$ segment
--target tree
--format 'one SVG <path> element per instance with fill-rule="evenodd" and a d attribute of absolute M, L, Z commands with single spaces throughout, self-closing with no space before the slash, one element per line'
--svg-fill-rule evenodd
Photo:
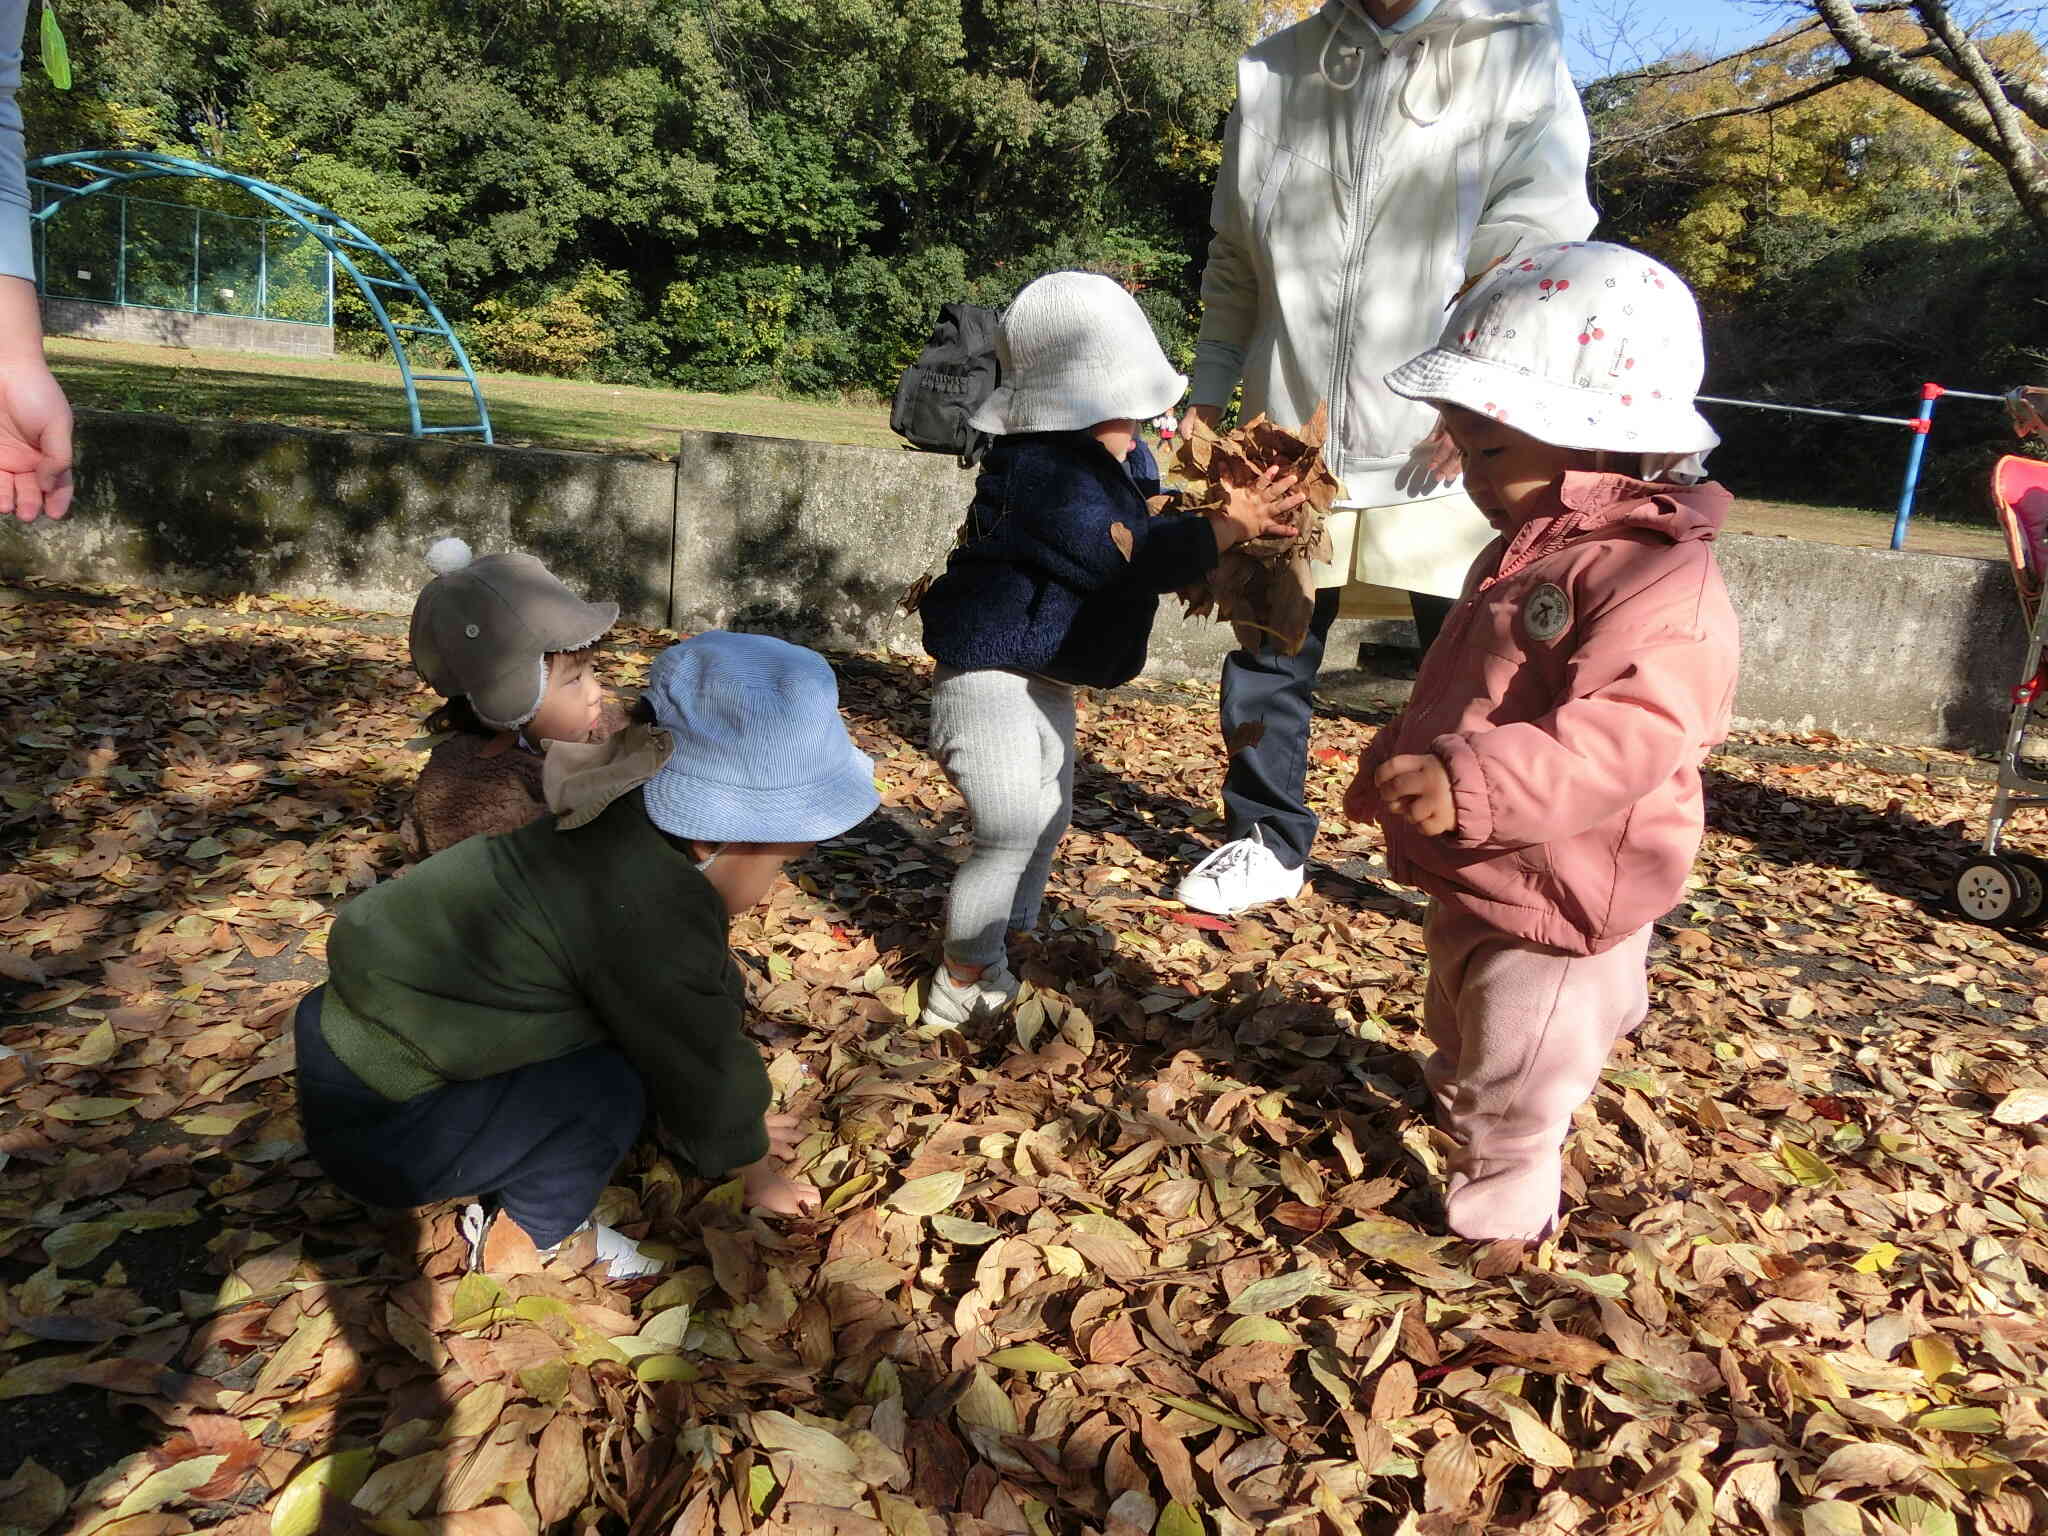
<path fill-rule="evenodd" d="M 1838 51 L 1779 92 L 1651 125 L 1638 138 L 1670 133 L 1719 118 L 1773 114 L 1862 81 L 1876 85 L 1946 127 L 1998 167 L 2037 233 L 2048 242 L 2048 83 L 2044 83 L 2042 42 L 2012 12 L 1986 7 L 1969 23 L 1948 0 L 1800 0 L 1809 18 L 1777 34 L 1767 43 L 1718 60 L 1663 65 L 1596 83 L 1596 89 L 1625 92 L 1631 85 L 1735 66 L 1807 39 L 1828 41 Z M 1609 140 L 1610 151 L 1631 140 Z"/>
<path fill-rule="evenodd" d="M 478 352 L 487 361 L 568 368 L 588 347 L 536 348 L 530 341 L 549 314 L 581 313 L 609 339 L 588 365 L 601 374 L 731 388 L 775 384 L 810 391 L 890 384 L 946 297 L 1003 298 L 1047 265 L 1094 265 L 1137 283 L 1169 340 L 1188 329 L 1190 269 L 1206 237 L 1206 185 L 1254 12 L 1249 0 L 513 0 L 454 7 L 429 0 L 69 0 L 64 14 L 81 59 L 80 88 L 64 97 L 31 81 L 24 99 L 34 150 L 135 146 L 198 155 L 299 188 L 363 224 L 419 273 L 460 326 L 491 304 Z"/>

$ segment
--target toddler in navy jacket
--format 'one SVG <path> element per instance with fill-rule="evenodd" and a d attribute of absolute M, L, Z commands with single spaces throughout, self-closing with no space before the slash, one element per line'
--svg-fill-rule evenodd
<path fill-rule="evenodd" d="M 1121 686 L 1141 671 L 1160 594 L 1201 582 L 1224 551 L 1243 539 L 1294 532 L 1286 515 L 1304 499 L 1289 479 L 1264 478 L 1215 515 L 1148 515 L 1147 501 L 1160 493 L 1157 464 L 1136 435 L 1138 423 L 1168 410 L 1185 390 L 1132 297 L 1109 277 L 1062 271 L 1024 288 L 1003 318 L 997 345 L 1004 381 L 971 422 L 998 438 L 985 459 L 959 545 L 921 602 L 925 646 L 936 662 L 930 740 L 939 763 L 966 800 L 973 826 L 973 851 L 955 878 L 947 907 L 944 958 L 928 989 L 921 1023 L 950 1029 L 1007 1010 L 1018 992 L 1006 960 L 1006 935 L 1034 927 L 1054 852 L 1072 816 L 1074 688 Z"/>

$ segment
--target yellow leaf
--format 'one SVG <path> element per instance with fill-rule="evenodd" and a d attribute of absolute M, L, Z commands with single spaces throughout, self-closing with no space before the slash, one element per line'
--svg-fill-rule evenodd
<path fill-rule="evenodd" d="M 452 1326 L 461 1331 L 480 1325 L 475 1321 L 486 1314 L 507 1306 L 507 1293 L 497 1280 L 481 1272 L 472 1272 L 464 1275 L 457 1285 L 450 1305 Z"/>
<path fill-rule="evenodd" d="M 931 1216 L 945 1210 L 959 1200 L 966 1183 L 965 1174 L 957 1170 L 948 1170 L 908 1181 L 889 1196 L 883 1204 L 915 1216 Z"/>
<path fill-rule="evenodd" d="M 237 1130 L 239 1122 L 215 1115 L 195 1114 L 176 1118 L 176 1123 L 190 1134 L 202 1136 L 221 1136 Z"/>
<path fill-rule="evenodd" d="M 1154 1529 L 1154 1536 L 1205 1536 L 1206 1526 L 1200 1511 L 1175 1501 L 1167 1504 L 1162 1510 Z"/>
<path fill-rule="evenodd" d="M 548 1406 L 557 1406 L 566 1395 L 570 1381 L 570 1368 L 565 1361 L 555 1360 L 520 1369 L 517 1378 L 522 1389 L 537 1401 Z"/>
<path fill-rule="evenodd" d="M 502 1383 L 493 1382 L 475 1388 L 457 1401 L 444 1426 L 442 1434 L 443 1439 L 454 1439 L 487 1433 L 502 1415 L 508 1392 Z"/>
<path fill-rule="evenodd" d="M 873 1496 L 884 1526 L 890 1536 L 931 1536 L 932 1527 L 923 1509 L 907 1498 L 877 1489 Z"/>
<path fill-rule="evenodd" d="M 209 1481 L 228 1458 L 222 1454 L 189 1457 L 153 1473 L 124 1498 L 111 1515 L 112 1520 L 156 1511 L 172 1501 Z"/>
<path fill-rule="evenodd" d="M 1047 1267 L 1052 1274 L 1064 1277 L 1077 1278 L 1085 1275 L 1087 1268 L 1086 1262 L 1076 1250 L 1064 1245 L 1052 1244 L 1046 1246 L 1042 1251 Z"/>
<path fill-rule="evenodd" d="M 672 1352 L 680 1350 L 691 1321 L 692 1311 L 688 1305 L 671 1307 L 656 1314 L 643 1327 L 636 1337 Z"/>
<path fill-rule="evenodd" d="M 1913 1420 L 1912 1427 L 1917 1430 L 1937 1430 L 1958 1433 L 1995 1435 L 2003 1432 L 2003 1420 L 1994 1408 L 1978 1406 L 1952 1406 L 1928 1410 Z"/>
<path fill-rule="evenodd" d="M 1865 1274 L 1888 1272 L 1902 1254 L 1901 1250 L 1887 1242 L 1878 1242 L 1850 1266 L 1856 1271 Z"/>
<path fill-rule="evenodd" d="M 701 1378 L 701 1370 L 694 1361 L 678 1354 L 650 1354 L 637 1361 L 633 1370 L 639 1380 L 650 1383 L 671 1381 L 694 1382 Z"/>
<path fill-rule="evenodd" d="M 1836 1183 L 1837 1177 L 1833 1169 L 1821 1158 L 1804 1147 L 1789 1141 L 1781 1144 L 1779 1151 L 1780 1159 L 1800 1184 L 1810 1187 L 1823 1187 Z"/>
<path fill-rule="evenodd" d="M 988 1364 L 1008 1369 L 1039 1373 L 1056 1373 L 1077 1369 L 1071 1362 L 1041 1345 L 1034 1343 L 1025 1343 L 998 1350 L 986 1357 Z"/>
<path fill-rule="evenodd" d="M 54 1118 L 72 1122 L 105 1120 L 127 1112 L 140 1100 L 127 1099 L 78 1097 L 61 1100 L 47 1106 L 44 1112 Z"/>
<path fill-rule="evenodd" d="M 957 1402 L 955 1413 L 963 1424 L 989 1429 L 1001 1434 L 1017 1434 L 1019 1427 L 1015 1406 L 1009 1397 L 982 1368 L 976 1367 L 968 1389 Z"/>
<path fill-rule="evenodd" d="M 1259 1426 L 1238 1416 L 1198 1401 L 1156 1391 L 1153 1395 L 1160 1401 L 1205 1422 L 1250 1433 L 1261 1433 Z"/>
<path fill-rule="evenodd" d="M 1218 1342 L 1226 1348 L 1254 1343 L 1271 1343 L 1298 1344 L 1295 1335 L 1283 1324 L 1264 1316 L 1239 1317 L 1220 1337 Z"/>
<path fill-rule="evenodd" d="M 765 1512 L 768 1501 L 775 1491 L 776 1483 L 772 1471 L 764 1464 L 757 1462 L 749 1472 L 749 1502 L 753 1513 L 759 1515 Z"/>
<path fill-rule="evenodd" d="M 360 1448 L 320 1458 L 303 1468 L 277 1500 L 271 1519 L 271 1536 L 314 1536 L 328 1524 L 325 1505 L 329 1499 L 340 1505 L 351 1500 L 367 1478 L 376 1454 L 372 1448 Z"/>
<path fill-rule="evenodd" d="M 1911 1350 L 1915 1364 L 1932 1387 L 1938 1385 L 1947 1377 L 1961 1374 L 1962 1368 L 1959 1356 L 1946 1339 L 1932 1335 L 1915 1337 L 1911 1342 Z"/>
<path fill-rule="evenodd" d="M 875 1174 L 861 1173 L 845 1180 L 832 1189 L 825 1199 L 823 1208 L 826 1213 L 833 1213 L 839 1211 L 881 1182 Z"/>
<path fill-rule="evenodd" d="M 92 1029 L 74 1051 L 52 1054 L 44 1058 L 47 1063 L 85 1067 L 95 1067 L 105 1064 L 117 1054 L 119 1047 L 118 1037 L 110 1023 L 103 1021 Z"/>

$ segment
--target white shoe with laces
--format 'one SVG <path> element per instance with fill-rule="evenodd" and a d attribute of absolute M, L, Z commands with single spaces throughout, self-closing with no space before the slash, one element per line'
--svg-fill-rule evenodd
<path fill-rule="evenodd" d="M 955 981 L 948 967 L 942 963 L 930 980 L 918 1024 L 923 1028 L 958 1030 L 974 1020 L 999 1017 L 1016 1002 L 1020 984 L 1003 961 L 987 967 L 973 982 Z"/>
<path fill-rule="evenodd" d="M 1302 889 L 1306 872 L 1301 868 L 1287 868 L 1264 843 L 1262 828 L 1254 827 L 1249 836 L 1225 844 L 1208 855 L 1178 884 L 1176 898 L 1189 907 L 1215 915 L 1230 916 L 1261 905 L 1294 898 Z"/>
<path fill-rule="evenodd" d="M 625 1280 L 642 1278 L 660 1272 L 667 1267 L 665 1263 L 647 1254 L 631 1239 L 609 1226 L 586 1221 L 560 1242 L 538 1253 L 543 1262 L 550 1260 L 578 1235 L 587 1230 L 593 1234 L 595 1253 L 593 1267 L 601 1269 L 612 1279 Z M 492 1223 L 501 1212 L 487 1212 L 480 1203 L 472 1203 L 464 1207 L 458 1226 L 469 1247 L 470 1269 L 480 1272 L 484 1270 L 485 1241 Z"/>

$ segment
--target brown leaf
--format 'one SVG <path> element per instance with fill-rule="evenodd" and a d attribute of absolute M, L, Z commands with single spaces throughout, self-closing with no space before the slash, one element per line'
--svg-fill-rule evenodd
<path fill-rule="evenodd" d="M 1454 1431 L 1439 1439 L 1424 1456 L 1422 1463 L 1427 1510 L 1456 1514 L 1467 1508 L 1481 1476 L 1481 1463 L 1466 1437 Z"/>
<path fill-rule="evenodd" d="M 534 1469 L 534 1501 L 544 1526 L 554 1526 L 582 1507 L 590 1487 L 584 1427 L 571 1416 L 562 1413 L 551 1420 L 541 1434 Z"/>
<path fill-rule="evenodd" d="M 1396 1360 L 1382 1372 L 1376 1383 L 1369 1415 L 1372 1420 L 1382 1422 L 1408 1418 L 1413 1413 L 1417 1398 L 1417 1379 L 1413 1367 L 1405 1360 Z"/>

